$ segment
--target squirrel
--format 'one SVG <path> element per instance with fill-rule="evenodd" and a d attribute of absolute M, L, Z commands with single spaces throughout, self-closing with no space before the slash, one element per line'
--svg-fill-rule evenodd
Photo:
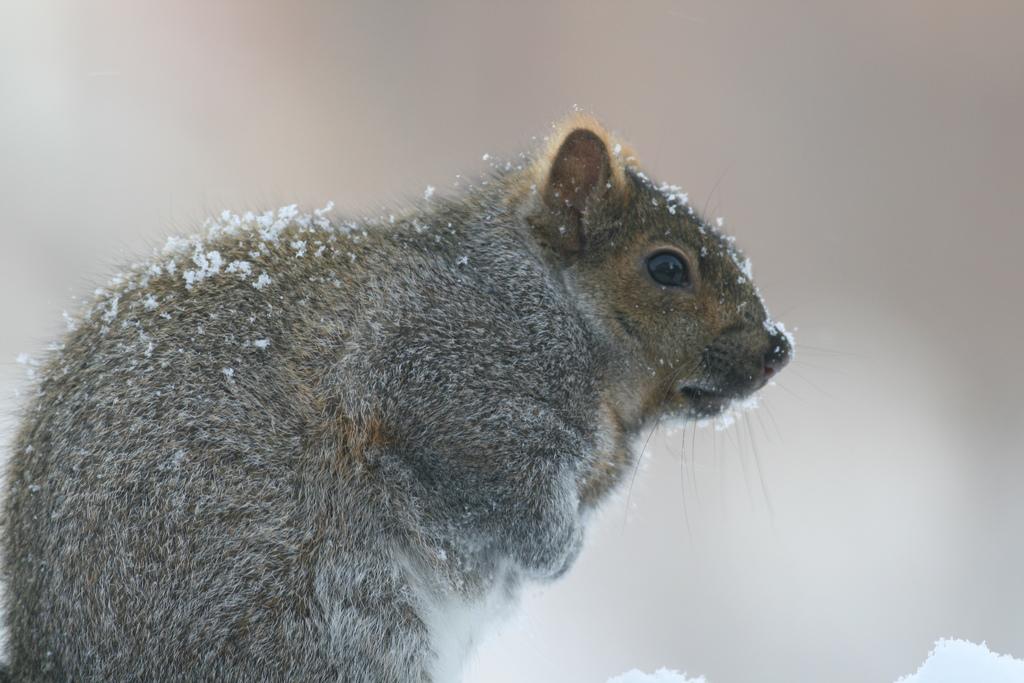
<path fill-rule="evenodd" d="M 493 173 L 447 197 L 432 191 L 401 215 L 355 221 L 336 215 L 331 206 L 306 214 L 294 206 L 261 214 L 222 214 L 201 237 L 173 238 L 147 262 L 134 266 L 100 290 L 39 369 L 37 390 L 25 410 L 6 471 L 2 539 L 10 681 L 218 680 L 225 681 L 455 681 L 482 627 L 508 609 L 526 581 L 550 581 L 567 572 L 580 550 L 587 521 L 632 468 L 639 434 L 662 418 L 706 419 L 761 388 L 791 358 L 792 338 L 766 311 L 745 258 L 730 239 L 700 217 L 677 187 L 652 182 L 627 147 L 591 117 L 577 113 L 561 123 L 538 149 L 493 166 Z"/>

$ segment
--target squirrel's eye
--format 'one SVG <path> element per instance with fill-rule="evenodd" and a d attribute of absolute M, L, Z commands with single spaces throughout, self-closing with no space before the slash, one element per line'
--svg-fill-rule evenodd
<path fill-rule="evenodd" d="M 658 252 L 647 259 L 647 269 L 652 278 L 658 283 L 664 286 L 677 287 L 688 287 L 691 283 L 689 269 L 685 260 L 673 252 Z"/>

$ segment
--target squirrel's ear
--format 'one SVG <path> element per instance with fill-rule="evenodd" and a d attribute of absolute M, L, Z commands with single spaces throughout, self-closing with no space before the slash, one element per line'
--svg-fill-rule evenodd
<path fill-rule="evenodd" d="M 559 250 L 571 252 L 579 251 L 584 244 L 588 219 L 592 213 L 624 202 L 627 192 L 621 145 L 615 142 L 606 130 L 591 118 L 577 115 L 562 124 L 551 139 L 548 149 L 535 163 L 533 177 L 548 220 L 540 220 L 541 224 L 557 223 Z"/>
<path fill-rule="evenodd" d="M 606 195 L 611 174 L 610 152 L 601 136 L 588 128 L 575 128 L 565 136 L 551 162 L 544 190 L 544 200 L 550 207 L 558 209 L 563 205 L 580 214 L 585 213 L 588 204 L 592 198 L 598 199 Z"/>

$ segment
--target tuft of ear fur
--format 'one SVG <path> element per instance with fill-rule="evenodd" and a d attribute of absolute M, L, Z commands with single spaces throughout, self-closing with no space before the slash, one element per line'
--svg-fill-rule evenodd
<path fill-rule="evenodd" d="M 545 241 L 558 246 L 559 251 L 571 253 L 579 251 L 585 242 L 587 214 L 602 205 L 623 204 L 628 200 L 629 187 L 625 175 L 625 168 L 635 160 L 630 151 L 590 115 L 575 113 L 556 126 L 554 134 L 548 138 L 547 147 L 535 158 L 526 175 L 530 185 L 535 188 L 543 205 L 541 209 L 546 216 L 538 217 L 534 225 L 547 233 L 553 226 L 559 233 L 545 235 Z"/>

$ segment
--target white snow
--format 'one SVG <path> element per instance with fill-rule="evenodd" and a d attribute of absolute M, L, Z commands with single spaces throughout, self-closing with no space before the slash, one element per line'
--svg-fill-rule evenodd
<path fill-rule="evenodd" d="M 902 677 L 895 683 L 1024 683 L 1024 660 L 1016 659 L 1008 655 L 1003 655 L 992 652 L 985 643 L 977 644 L 968 641 L 956 639 L 940 639 L 935 645 L 928 658 L 914 674 Z"/>
<path fill-rule="evenodd" d="M 431 199 L 435 192 L 435 187 L 428 184 L 424 192 L 424 199 L 429 200 Z"/>
<path fill-rule="evenodd" d="M 62 318 L 64 321 L 68 332 L 74 332 L 78 326 L 78 321 L 74 318 L 66 311 L 62 311 Z"/>
<path fill-rule="evenodd" d="M 257 279 L 252 285 L 255 289 L 260 290 L 269 285 L 272 281 L 270 277 L 266 272 L 262 272 Z"/>
<path fill-rule="evenodd" d="M 894 683 L 1024 683 L 1024 660 L 1016 659 L 1011 656 L 992 652 L 985 643 L 979 644 L 957 639 L 939 639 L 926 660 L 915 673 L 900 678 Z M 692 680 L 676 671 L 662 668 L 651 674 L 635 669 L 609 679 L 606 683 L 711 683 L 702 676 Z"/>
<path fill-rule="evenodd" d="M 278 209 L 276 213 L 276 218 L 274 211 L 267 211 L 256 218 L 260 235 L 263 240 L 269 242 L 277 242 L 280 233 L 300 215 L 296 204 L 292 204 Z"/>
<path fill-rule="evenodd" d="M 197 267 L 196 269 L 186 271 L 182 274 L 186 282 L 186 286 L 189 290 L 196 284 L 215 274 L 219 273 L 223 264 L 223 260 L 219 251 L 213 250 L 208 252 L 204 252 L 202 243 L 197 240 L 194 249 L 192 260 Z"/>
<path fill-rule="evenodd" d="M 102 316 L 103 320 L 108 323 L 112 322 L 117 317 L 120 294 L 116 294 L 110 299 L 108 307 Z"/>
<path fill-rule="evenodd" d="M 162 252 L 168 255 L 174 255 L 183 253 L 188 247 L 190 243 L 187 238 L 179 236 L 168 236 Z"/>
<path fill-rule="evenodd" d="M 697 420 L 696 424 L 698 428 L 702 428 L 713 427 L 715 431 L 723 431 L 733 426 L 742 415 L 748 412 L 755 410 L 759 404 L 759 394 L 754 394 L 742 400 L 734 401 L 720 414 L 714 417 L 701 419 Z"/>
<path fill-rule="evenodd" d="M 684 207 L 688 207 L 688 194 L 682 191 L 681 187 L 665 183 L 663 183 L 657 188 L 666 199 L 666 206 L 670 214 L 675 215 L 678 209 Z"/>
<path fill-rule="evenodd" d="M 224 271 L 228 273 L 239 273 L 247 277 L 252 271 L 252 267 L 250 262 L 242 260 L 233 260 L 228 265 Z"/>
<path fill-rule="evenodd" d="M 169 237 L 162 252 L 172 257 L 162 268 L 173 275 L 177 268 L 176 259 L 191 252 L 192 260 L 198 268 L 182 272 L 188 288 L 221 271 L 248 277 L 252 271 L 252 265 L 246 261 L 233 261 L 224 268 L 220 252 L 205 250 L 205 240 L 212 240 L 227 235 L 235 235 L 241 232 L 257 233 L 261 241 L 257 251 L 249 252 L 253 259 L 268 252 L 266 244 L 275 244 L 288 226 L 296 225 L 299 233 L 316 230 L 329 231 L 332 223 L 324 216 L 334 208 L 333 202 L 328 202 L 325 206 L 310 213 L 300 212 L 296 204 L 287 205 L 274 211 L 266 211 L 258 215 L 252 212 L 246 212 L 240 215 L 227 210 L 221 212 L 219 216 L 206 220 L 206 236 L 194 235 L 190 237 Z M 300 257 L 306 253 L 306 241 L 299 239 L 290 243 Z M 151 274 L 160 275 L 160 268 L 158 264 L 151 268 Z"/>
<path fill-rule="evenodd" d="M 782 334 L 789 344 L 790 348 L 790 357 L 792 361 L 796 356 L 796 344 L 794 334 L 785 327 L 784 323 L 772 319 L 769 315 L 764 322 L 764 327 L 770 334 L 774 334 L 776 331 Z"/>
<path fill-rule="evenodd" d="M 735 237 L 723 234 L 722 237 L 729 245 L 726 251 L 733 262 L 747 280 L 753 280 L 753 266 L 752 261 L 736 248 L 735 241 Z M 720 228 L 722 224 L 722 219 L 716 219 Z"/>
<path fill-rule="evenodd" d="M 784 324 L 780 321 L 775 321 L 775 325 L 787 340 L 792 348 L 795 349 L 796 344 L 795 339 L 793 333 L 786 329 Z"/>
<path fill-rule="evenodd" d="M 257 339 L 252 342 L 253 346 L 261 350 L 266 350 L 270 345 L 270 339 Z"/>
<path fill-rule="evenodd" d="M 685 673 L 681 674 L 677 671 L 662 668 L 650 674 L 634 669 L 609 679 L 607 683 L 707 683 L 703 676 L 691 679 L 687 677 Z"/>

